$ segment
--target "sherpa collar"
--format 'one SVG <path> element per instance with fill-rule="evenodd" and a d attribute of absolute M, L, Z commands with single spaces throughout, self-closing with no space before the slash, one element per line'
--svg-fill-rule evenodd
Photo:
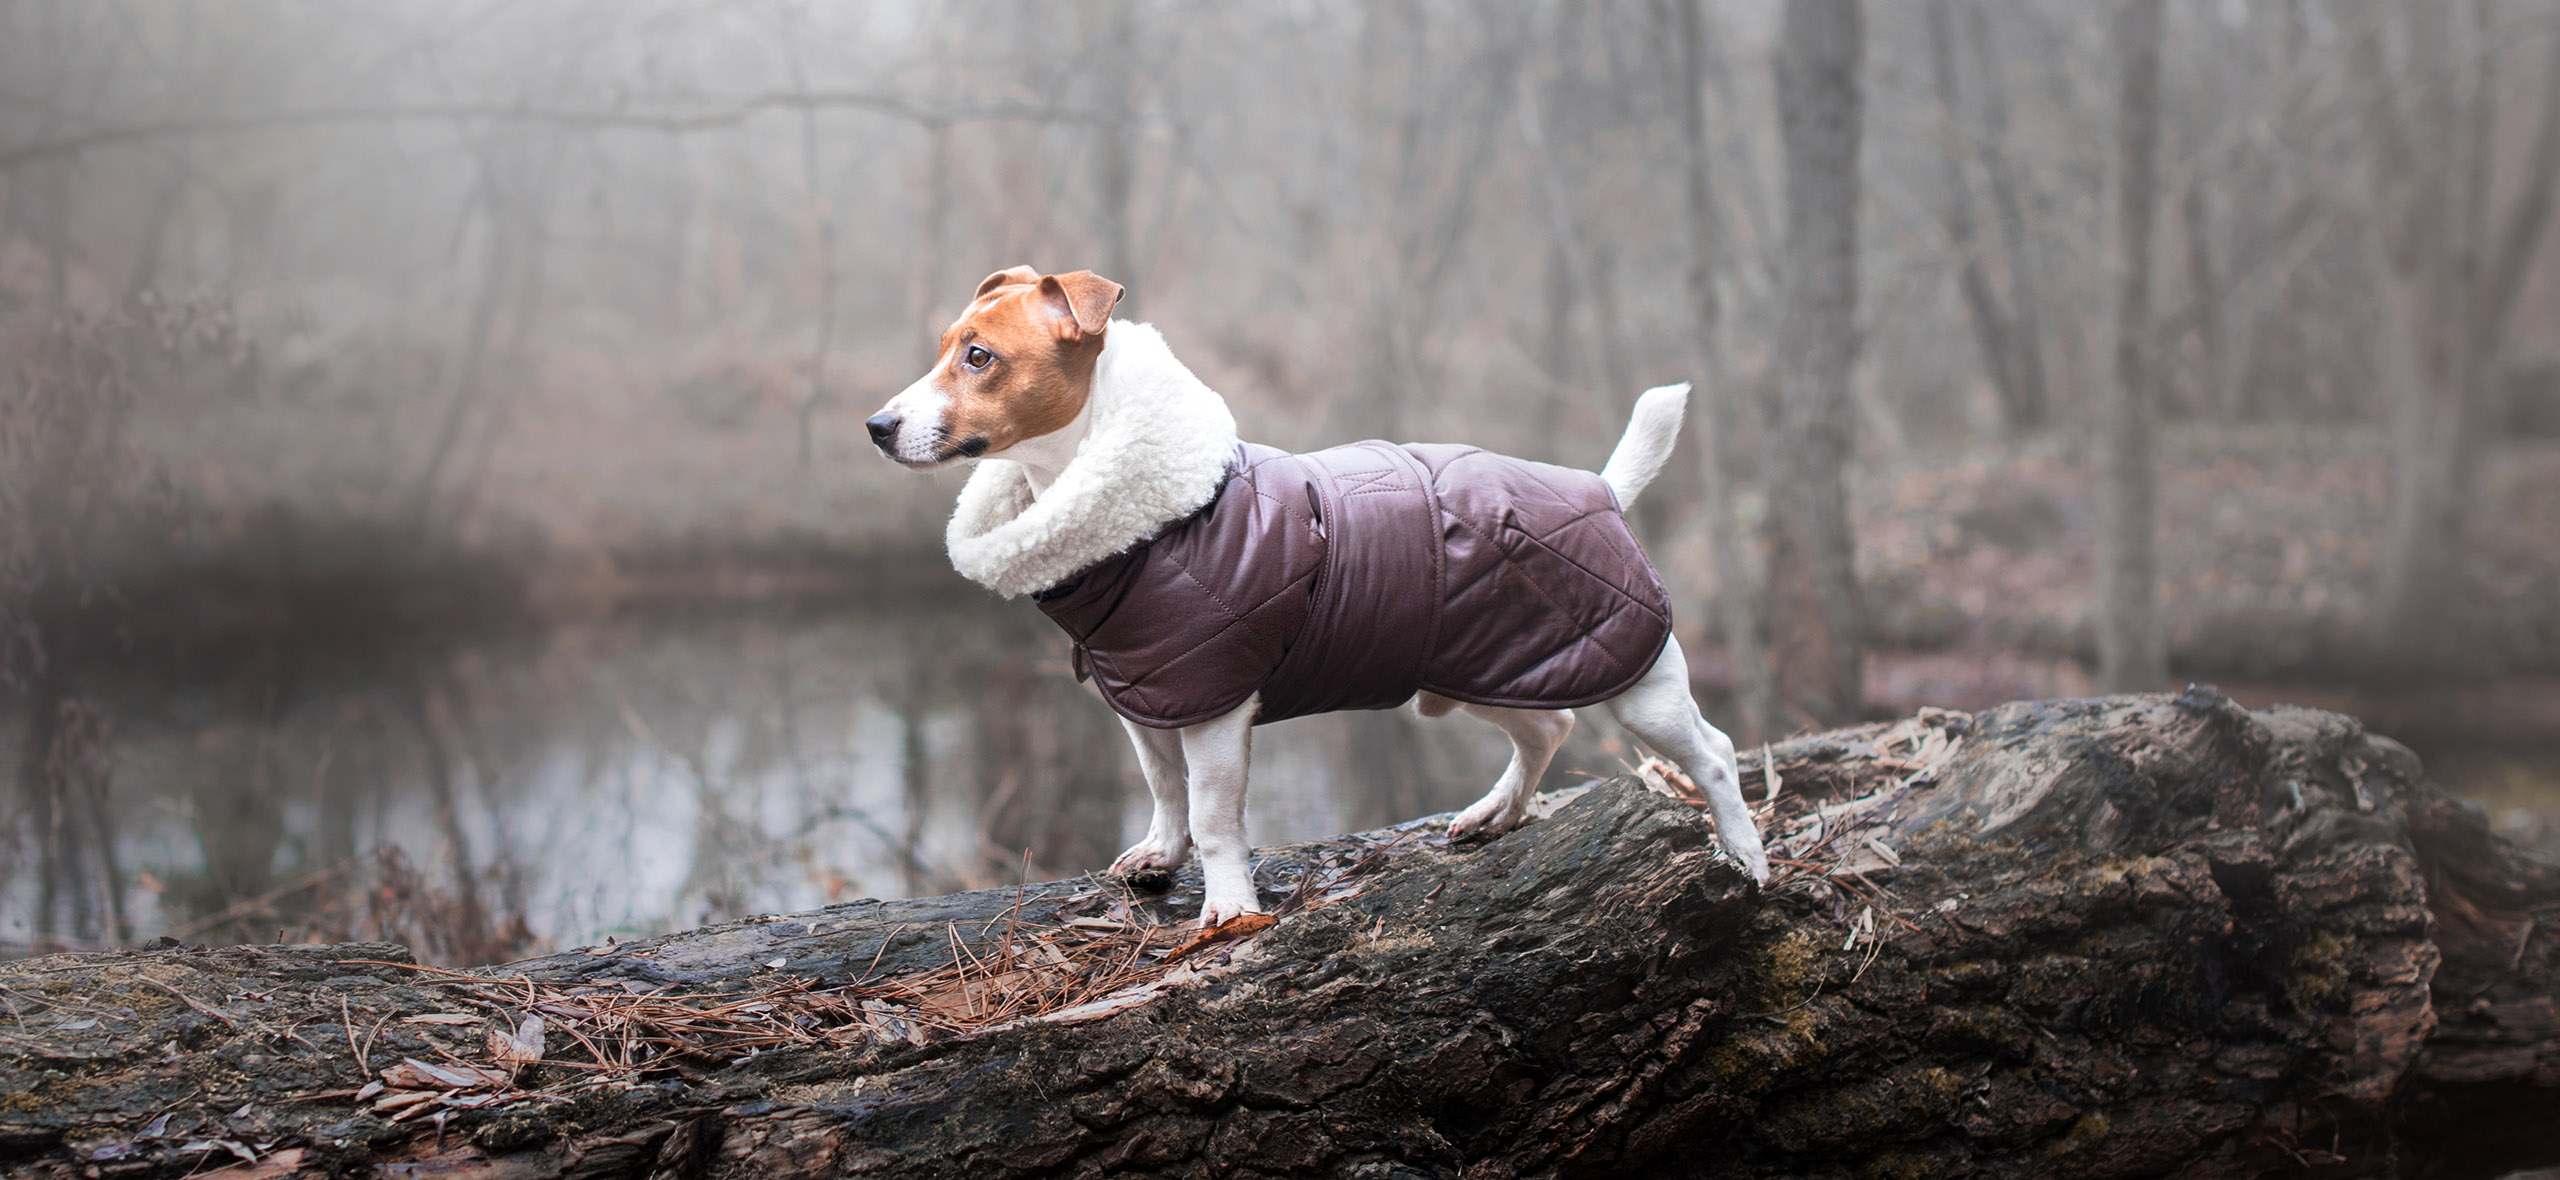
<path fill-rule="evenodd" d="M 1223 484 L 1237 443 L 1236 425 L 1222 399 L 1175 358 L 1157 330 L 1148 324 L 1113 321 L 1096 364 L 1090 401 L 1091 430 L 1053 485 L 1035 498 L 1021 464 L 999 458 L 982 459 L 959 495 L 945 538 L 954 567 L 964 576 L 1008 598 L 1044 590 L 1131 547 L 1210 502 Z"/>

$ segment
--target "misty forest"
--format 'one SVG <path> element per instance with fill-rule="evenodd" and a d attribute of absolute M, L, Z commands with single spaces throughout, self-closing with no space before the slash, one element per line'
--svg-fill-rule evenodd
<path fill-rule="evenodd" d="M 659 1011 L 662 1043 L 789 1055 L 852 1027 L 901 1052 L 971 1054 L 987 1021 L 1193 985 L 1123 903 L 1054 928 L 1120 956 L 1120 973 L 1031 999 L 1032 966 L 970 975 L 1030 896 L 1069 914 L 1150 816 L 1139 761 L 1052 623 L 954 573 L 942 531 L 968 465 L 918 475 L 882 458 L 863 421 L 937 361 L 938 339 L 990 271 L 1096 271 L 1232 409 L 1245 439 L 1299 452 L 1367 438 L 1450 442 L 1596 471 L 1647 386 L 1694 384 L 1671 464 L 1629 517 L 1662 576 L 1700 707 L 1743 750 L 1742 780 L 1781 865 L 1770 910 L 1676 927 L 1662 945 L 1753 930 L 1744 999 L 1611 999 L 1648 1041 L 1686 1037 L 1754 1107 L 1626 1101 L 1691 1120 L 1590 1139 L 1437 1120 L 1423 1140 L 1329 1124 L 1307 1169 L 1360 1175 L 1597 1174 L 1672 1157 L 1713 1111 L 1759 1138 L 1696 1176 L 1821 1157 L 1804 1175 L 1987 1175 L 2088 1151 L 2097 1175 L 2355 1174 L 2482 1175 L 2560 1161 L 2560 1139 L 2483 1137 L 2444 1109 L 2556 1112 L 2560 1107 L 2560 303 L 2560 4 L 2547 0 L 1061 0 L 0 0 L 0 961 L 105 963 L 134 948 L 405 944 L 417 979 L 532 959 L 472 1078 L 403 1082 L 357 1047 L 344 1087 L 439 1098 L 377 1110 L 374 1159 L 543 1151 L 551 1175 L 842 1174 L 864 1155 L 754 1156 L 783 1132 L 633 1106 L 662 1128 L 602 1165 L 567 1123 L 511 1140 L 484 1121 L 588 1035 L 611 948 L 716 927 L 982 890 L 1016 908 L 927 921 L 939 966 L 880 934 L 842 972 L 951 971 L 958 990 L 810 1009 L 771 1041 L 726 1007 Z M 1944 1025 L 1876 1015 L 1867 1034 L 1951 1077 L 1891 1074 L 1897 1123 L 1840 1089 L 1796 1138 L 1736 1057 L 1819 1016 L 1844 1054 L 1853 988 L 1939 971 L 1966 874 L 2034 874 L 1903 816 L 1835 843 L 1845 800 L 1959 789 L 2002 731 L 2266 796 L 2265 816 L 2324 816 L 2319 773 L 2217 755 L 2219 741 L 2345 770 L 2329 841 L 2389 824 L 2420 935 L 2280 933 L 2226 960 L 2261 957 L 2268 1026 L 2330 1010 L 2329 1044 L 2363 1046 L 2292 1107 L 2269 1096 L 2313 1073 L 2135 1071 L 2198 1107 L 2153 1123 L 2099 1080 L 2000 1091 L 2016 1068 L 1945 1065 Z M 1354 834 L 1464 807 L 1505 767 L 1506 745 L 1484 725 L 1388 709 L 1277 722 L 1253 743 L 1249 830 L 1278 906 L 1282 930 L 1402 894 Z M 2197 857 L 2183 890 L 2356 876 L 2346 853 L 2212 851 L 2262 813 L 2196 787 L 2195 831 L 2132 848 L 2155 808 L 2110 785 L 2081 855 L 2125 880 Z M 1544 781 L 1593 796 L 1498 842 L 1561 848 L 1610 802 L 1616 853 L 1688 864 L 1609 783 L 1685 791 L 1593 708 Z M 250 1180 L 347 1166 L 348 1138 L 242 1117 L 84 1158 Z M 2049 1019 L 2023 998 L 1965 1008 L 1982 1043 L 2107 1037 L 2184 1003 L 2174 982 Z M 1154 1161 L 1079 1112 L 1093 1154 L 971 1164 L 968 1175 L 1279 1158 L 1221 1121 Z M 157 975 L 136 993 L 232 1037 L 248 1002 Z M 2177 958 L 2052 897 L 2094 967 Z M 83 1131 L 13 1132 L 0 1097 L 0 1168 L 36 1176 Z M 2461 1006 L 2514 1041 L 2429 1071 Z M 1414 1081 L 1476 1068 L 1436 1057 L 1394 1091 L 1431 1110 L 1499 1102 Z M 1937 1089 L 2045 1122 L 1954 1134 Z M 331 996 L 292 1039 L 391 1037 Z M 30 973 L 0 988 L 21 1036 L 47 1010 Z M 575 1049 L 601 1077 L 647 1039 Z M 1477 930 L 1458 883 L 1416 897 Z M 2014 939 L 1974 958 L 2035 970 Z"/>

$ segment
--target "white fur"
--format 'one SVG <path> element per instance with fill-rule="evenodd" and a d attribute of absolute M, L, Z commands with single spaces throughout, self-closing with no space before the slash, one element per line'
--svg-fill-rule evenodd
<path fill-rule="evenodd" d="M 1176 359 L 1152 325 L 1114 321 L 1108 329 L 1086 410 L 1087 432 L 1047 487 L 1035 490 L 1026 465 L 1003 457 L 984 458 L 963 488 L 946 533 L 947 548 L 959 573 L 1007 598 L 1044 590 L 1152 535 L 1207 503 L 1222 485 L 1237 439 L 1234 421 L 1221 398 Z"/>
<path fill-rule="evenodd" d="M 1153 805 L 1148 836 L 1116 858 L 1110 871 L 1123 874 L 1148 869 L 1172 870 L 1188 858 L 1191 843 L 1187 794 L 1188 772 L 1180 731 L 1153 728 L 1122 718 L 1122 723 L 1134 745 Z"/>
<path fill-rule="evenodd" d="M 1639 397 L 1624 435 L 1599 474 L 1614 489 L 1621 511 L 1631 508 L 1638 494 L 1658 475 L 1668 459 L 1679 430 L 1690 388 L 1687 382 L 1650 389 Z"/>
<path fill-rule="evenodd" d="M 1513 756 L 1490 792 L 1455 818 L 1449 829 L 1452 839 L 1468 839 L 1483 835 L 1496 835 L 1514 828 L 1526 818 L 1528 803 L 1554 754 L 1574 728 L 1574 715 L 1570 709 L 1536 710 L 1464 704 L 1459 707 L 1501 729 L 1513 741 Z"/>
<path fill-rule="evenodd" d="M 1190 830 L 1202 858 L 1205 899 L 1200 921 L 1204 930 L 1245 913 L 1262 911 L 1251 873 L 1250 850 L 1245 827 L 1245 802 L 1253 720 L 1259 705 L 1258 694 L 1224 716 L 1180 729 L 1180 742 L 1188 776 L 1187 798 Z"/>
<path fill-rule="evenodd" d="M 894 397 L 883 407 L 882 412 L 896 417 L 899 423 L 898 430 L 884 451 L 892 459 L 911 468 L 927 470 L 944 465 L 950 457 L 941 450 L 945 435 L 943 420 L 951 400 L 941 387 L 937 372 L 928 372 Z"/>
<path fill-rule="evenodd" d="M 1766 855 L 1752 816 L 1741 795 L 1731 740 L 1703 718 L 1691 695 L 1686 658 L 1676 638 L 1668 638 L 1656 661 L 1635 685 L 1605 704 L 1614 718 L 1644 746 L 1673 762 L 1707 795 L 1720 845 L 1761 883 L 1768 878 Z"/>

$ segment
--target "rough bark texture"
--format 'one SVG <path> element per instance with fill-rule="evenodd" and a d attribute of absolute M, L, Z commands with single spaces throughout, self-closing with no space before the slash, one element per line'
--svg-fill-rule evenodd
<path fill-rule="evenodd" d="M 1778 429 L 1769 499 L 1768 602 L 1778 697 L 1796 715 L 1772 719 L 1779 730 L 1802 718 L 1823 725 L 1855 720 L 1863 714 L 1862 654 L 1864 609 L 1855 571 L 1844 473 L 1853 449 L 1850 381 L 1857 348 L 1857 254 L 1864 29 L 1860 0 L 1793 0 L 1786 6 L 1775 66 L 1783 145 L 1787 223 L 1782 274 Z"/>
<path fill-rule="evenodd" d="M 1142 1004 L 1103 1019 L 687 1065 L 635 1084 L 573 1088 L 578 1071 L 539 1065 L 522 1082 L 575 1099 L 497 1104 L 431 1127 L 390 1123 L 341 1096 L 359 1081 L 348 1038 L 368 1041 L 377 1075 L 404 1057 L 484 1060 L 476 1030 L 382 1020 L 454 1008 L 392 946 L 248 947 L 41 958 L 0 968 L 0 1171 L 11 1177 L 351 1174 L 420 1178 L 1162 1175 L 1511 1176 L 2483 1176 L 2560 1157 L 2560 869 L 2492 838 L 2478 809 L 2425 786 L 2413 755 L 2340 715 L 2288 708 L 2252 714 L 2207 689 L 2181 695 L 2031 703 L 1924 718 L 1936 756 L 1915 770 L 1882 725 L 1800 739 L 1774 749 L 1785 799 L 1830 809 L 1825 841 L 1801 831 L 1775 851 L 1783 864 L 1854 850 L 1826 873 L 1795 870 L 1761 892 L 1719 854 L 1699 812 L 1621 778 L 1482 848 L 1449 848 L 1441 820 L 1406 825 L 1358 893 L 1290 916 Z M 783 974 L 834 984 L 927 968 L 1096 888 L 1075 881 L 893 903 L 862 902 L 484 970 L 483 976 L 615 989 L 734 989 Z M 1267 851 L 1274 884 L 1383 835 Z M 1196 910 L 1197 875 L 1187 872 L 1155 914 Z"/>

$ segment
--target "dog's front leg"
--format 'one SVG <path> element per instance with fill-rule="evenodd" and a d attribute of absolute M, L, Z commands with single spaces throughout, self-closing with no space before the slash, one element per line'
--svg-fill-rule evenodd
<path fill-rule="evenodd" d="M 1132 740 L 1154 804 L 1148 831 L 1143 840 L 1120 855 L 1111 865 L 1111 872 L 1123 874 L 1149 870 L 1172 870 L 1183 864 L 1191 848 L 1186 762 L 1181 731 L 1153 728 L 1121 719 Z"/>
<path fill-rule="evenodd" d="M 1201 856 L 1206 897 L 1201 919 L 1204 928 L 1261 908 L 1251 873 L 1250 852 L 1245 829 L 1245 798 L 1253 717 L 1259 703 L 1256 697 L 1222 717 L 1183 728 L 1180 743 L 1188 774 L 1188 800 L 1191 834 Z"/>

